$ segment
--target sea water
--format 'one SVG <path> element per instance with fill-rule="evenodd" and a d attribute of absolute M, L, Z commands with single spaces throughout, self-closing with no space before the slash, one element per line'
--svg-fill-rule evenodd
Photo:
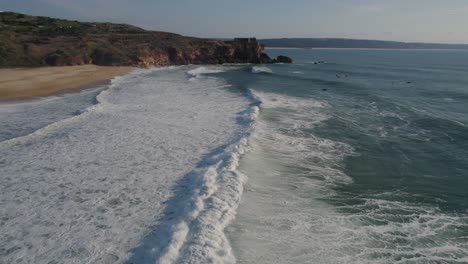
<path fill-rule="evenodd" d="M 254 77 L 245 71 L 228 80 L 251 90 L 261 103 L 250 145 L 251 151 L 242 159 L 239 170 L 248 177 L 236 221 L 226 230 L 239 263 L 468 263 L 468 51 L 338 50 L 274 50 L 268 51 L 274 55 L 285 54 L 294 58 L 295 64 L 271 65 L 267 69 L 253 67 Z"/>
<path fill-rule="evenodd" d="M 63 96 L 20 102 L 7 102 L 1 105 L 0 182 L 0 263 L 113 263 L 234 262 L 235 258 L 223 232 L 224 228 L 233 218 L 242 190 L 243 176 L 235 170 L 239 156 L 247 142 L 246 137 L 258 107 L 250 102 L 243 93 L 233 93 L 227 90 L 228 84 L 220 78 L 205 76 L 201 74 L 219 72 L 224 68 L 185 67 L 139 70 L 113 80 L 110 86 Z"/>
<path fill-rule="evenodd" d="M 336 263 L 467 263 L 468 254 L 468 51 L 330 50 L 275 50 L 267 51 L 272 55 L 284 54 L 294 58 L 294 64 L 260 65 L 187 66 L 139 70 L 113 80 L 111 85 L 62 96 L 0 104 L 0 263 Z"/>

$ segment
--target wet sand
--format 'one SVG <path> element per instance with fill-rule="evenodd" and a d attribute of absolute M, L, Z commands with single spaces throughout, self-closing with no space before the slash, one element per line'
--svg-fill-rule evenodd
<path fill-rule="evenodd" d="M 33 68 L 0 69 L 0 99 L 3 100 L 27 99 L 33 97 L 45 96 L 73 91 L 88 88 L 105 83 L 116 76 L 123 75 L 134 69 L 131 67 L 107 67 L 92 65 L 83 65 L 81 66 L 47 67 Z"/>

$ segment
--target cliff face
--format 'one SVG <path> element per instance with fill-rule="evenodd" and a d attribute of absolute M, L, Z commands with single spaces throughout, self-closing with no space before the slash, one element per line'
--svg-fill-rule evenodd
<path fill-rule="evenodd" d="M 189 64 L 253 63 L 271 63 L 275 62 L 264 53 L 264 47 L 254 39 L 237 39 L 228 42 L 187 37 L 171 33 L 144 30 L 140 28 L 128 25 L 105 23 L 86 23 L 41 17 L 36 17 L 8 12 L 0 13 L 0 67 L 42 66 L 49 65 L 55 66 L 88 64 L 105 65 L 120 65 L 144 67 Z"/>

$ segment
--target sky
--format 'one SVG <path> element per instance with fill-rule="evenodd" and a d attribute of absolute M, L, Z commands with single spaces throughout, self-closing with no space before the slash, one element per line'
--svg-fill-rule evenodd
<path fill-rule="evenodd" d="M 0 10 L 21 12 L 27 14 L 47 16 L 88 21 L 106 21 L 132 24 L 146 29 L 172 32 L 190 36 L 214 38 L 249 37 L 266 38 L 299 37 L 315 37 L 371 39 L 419 42 L 454 43 L 468 44 L 468 0 L 262 0 L 89 0 L 0 0 Z"/>

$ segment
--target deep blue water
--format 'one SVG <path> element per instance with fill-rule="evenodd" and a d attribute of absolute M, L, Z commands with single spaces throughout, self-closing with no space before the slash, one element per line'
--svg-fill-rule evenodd
<path fill-rule="evenodd" d="M 468 52 L 436 50 L 316 50 L 272 49 L 267 52 L 273 56 L 284 54 L 293 58 L 294 64 L 271 65 L 266 68 L 255 67 L 254 74 L 245 69 L 226 74 L 227 79 L 242 89 L 251 89 L 263 102 L 257 126 L 257 134 L 252 140 L 252 150 L 243 160 L 241 170 L 250 178 L 236 220 L 228 233 L 241 263 L 273 263 L 466 263 L 468 259 Z"/>

